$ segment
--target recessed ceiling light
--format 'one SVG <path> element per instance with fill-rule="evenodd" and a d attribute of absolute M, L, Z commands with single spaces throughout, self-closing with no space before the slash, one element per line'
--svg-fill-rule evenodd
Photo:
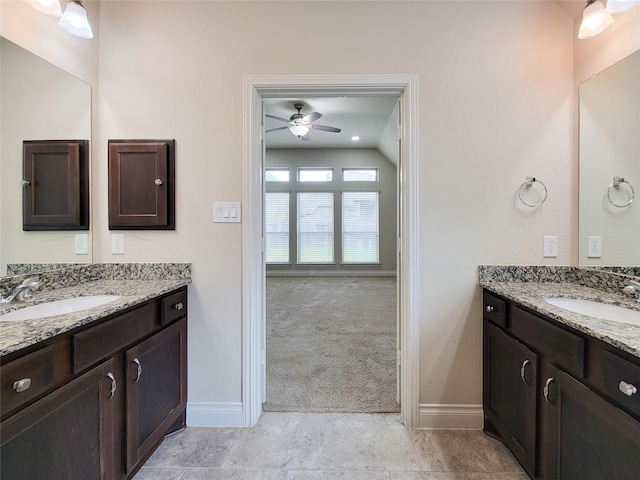
<path fill-rule="evenodd" d="M 358 136 L 352 136 L 351 139 L 353 141 L 359 141 L 360 139 L 360 137 Z"/>

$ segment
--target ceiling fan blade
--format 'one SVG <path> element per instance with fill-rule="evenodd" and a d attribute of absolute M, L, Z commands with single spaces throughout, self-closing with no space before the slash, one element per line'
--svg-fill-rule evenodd
<path fill-rule="evenodd" d="M 305 115 L 302 119 L 302 121 L 306 123 L 310 123 L 322 117 L 323 115 L 317 112 L 312 112 L 312 113 Z"/>
<path fill-rule="evenodd" d="M 267 133 L 275 131 L 284 130 L 290 128 L 287 126 L 280 126 L 282 127 L 278 127 L 267 130 L 266 131 L 265 133 Z"/>
<path fill-rule="evenodd" d="M 300 137 L 298 137 L 304 141 L 308 141 L 310 140 L 310 136 L 309 133 L 306 133 L 306 134 Z"/>
<path fill-rule="evenodd" d="M 307 126 L 314 129 L 324 131 L 337 133 L 341 132 L 341 129 L 339 128 L 328 126 L 313 124 L 308 124 Z"/>
<path fill-rule="evenodd" d="M 272 115 L 268 114 L 265 114 L 265 118 L 266 117 L 280 121 L 287 123 L 291 122 L 290 121 L 289 119 L 286 119 Z"/>

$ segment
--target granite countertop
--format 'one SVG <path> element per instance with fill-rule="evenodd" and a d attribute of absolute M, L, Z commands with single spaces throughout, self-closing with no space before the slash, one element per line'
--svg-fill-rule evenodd
<path fill-rule="evenodd" d="M 640 358 L 640 325 L 625 324 L 576 313 L 554 306 L 546 302 L 544 298 L 555 297 L 579 298 L 617 305 L 640 311 L 640 305 L 631 298 L 615 293 L 604 291 L 574 283 L 552 282 L 485 281 L 481 281 L 480 285 L 486 289 L 503 297 L 518 303 L 534 311 L 544 315 L 572 328 L 596 338 Z"/>
<path fill-rule="evenodd" d="M 10 321 L 0 321 L 0 357 L 81 326 L 82 326 L 164 294 L 185 286 L 189 283 L 189 279 L 157 280 L 107 280 L 101 279 L 78 285 L 41 292 L 36 291 L 33 299 L 24 303 L 11 304 L 0 308 L 0 314 L 4 314 L 22 307 L 31 305 L 81 296 L 98 295 L 119 295 L 119 299 L 104 305 L 77 312 L 32 320 Z"/>

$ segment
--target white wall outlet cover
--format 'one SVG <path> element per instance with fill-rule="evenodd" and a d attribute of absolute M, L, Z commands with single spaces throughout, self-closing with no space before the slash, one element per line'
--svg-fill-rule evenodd
<path fill-rule="evenodd" d="M 124 234 L 111 234 L 111 246 L 112 254 L 125 254 L 125 238 Z"/>
<path fill-rule="evenodd" d="M 587 258 L 601 258 L 602 254 L 602 236 L 587 236 Z"/>
<path fill-rule="evenodd" d="M 75 234 L 75 253 L 77 254 L 84 255 L 88 254 L 88 234 L 84 233 L 79 234 Z"/>
<path fill-rule="evenodd" d="M 544 236 L 543 247 L 543 257 L 557 257 L 557 251 L 558 245 L 557 236 Z"/>

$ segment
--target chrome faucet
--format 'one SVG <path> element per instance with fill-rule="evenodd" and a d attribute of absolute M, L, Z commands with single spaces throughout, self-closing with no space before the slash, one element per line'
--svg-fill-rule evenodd
<path fill-rule="evenodd" d="M 5 305 L 10 303 L 15 300 L 20 301 L 24 301 L 28 300 L 33 297 L 33 290 L 37 289 L 40 285 L 39 281 L 35 278 L 27 278 L 19 285 L 13 288 L 7 297 L 2 297 L 0 294 L 0 305 Z"/>
<path fill-rule="evenodd" d="M 640 282 L 634 280 L 630 280 L 628 285 L 623 288 L 623 292 L 631 296 L 635 297 L 637 302 L 640 303 Z"/>

